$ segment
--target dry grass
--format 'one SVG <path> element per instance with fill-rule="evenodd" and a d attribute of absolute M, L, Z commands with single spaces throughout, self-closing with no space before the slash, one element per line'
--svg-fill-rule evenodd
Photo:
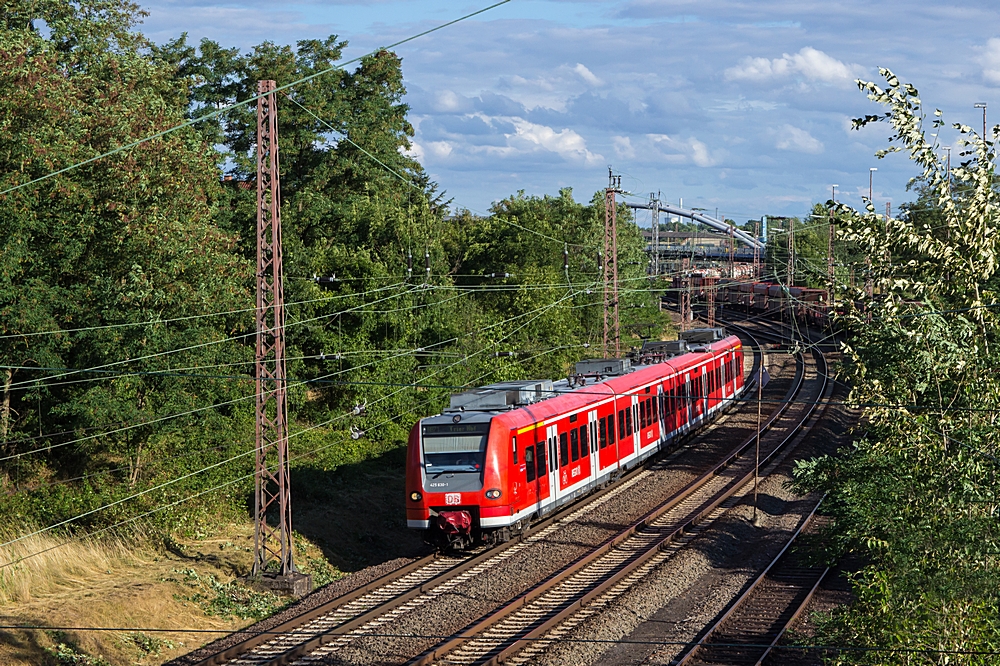
<path fill-rule="evenodd" d="M 226 582 L 247 569 L 251 558 L 252 534 L 250 525 L 220 525 L 214 534 L 178 540 L 167 551 L 140 535 L 92 540 L 76 539 L 68 542 L 46 535 L 32 537 L 0 550 L 1 562 L 36 552 L 42 553 L 0 571 L 0 624 L 45 627 L 39 630 L 0 631 L 0 665 L 54 665 L 59 663 L 49 651 L 62 642 L 78 653 L 96 658 L 79 664 L 142 665 L 159 664 L 216 638 L 218 634 L 184 632 L 184 628 L 232 630 L 248 624 L 253 620 L 227 619 L 208 615 L 200 605 L 187 600 L 194 590 L 180 570 Z M 129 631 L 82 631 L 59 627 L 163 628 L 172 631 L 140 634 Z M 311 544 L 307 547 L 311 556 L 319 556 L 319 551 Z M 10 540 L 10 532 L 0 535 L 0 541 Z"/>
<path fill-rule="evenodd" d="M 27 602 L 31 599 L 77 588 L 95 578 L 123 568 L 140 566 L 151 560 L 135 545 L 145 543 L 140 534 L 126 543 L 123 538 L 69 540 L 48 534 L 32 536 L 0 549 L 0 563 L 15 562 L 0 570 L 0 605 Z M 6 542 L 33 529 L 25 529 L 14 533 L 9 530 L 0 530 L 0 542 Z"/>

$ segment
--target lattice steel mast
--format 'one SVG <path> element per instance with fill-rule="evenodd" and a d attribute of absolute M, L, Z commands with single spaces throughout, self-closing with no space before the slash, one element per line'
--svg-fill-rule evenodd
<path fill-rule="evenodd" d="M 616 214 L 616 194 L 621 192 L 621 176 L 614 176 L 609 167 L 609 185 L 606 190 L 605 203 L 604 263 L 603 318 L 603 349 L 605 358 L 609 357 L 609 339 L 613 341 L 614 357 L 620 357 L 620 328 L 618 286 L 617 223 Z"/>
<path fill-rule="evenodd" d="M 660 237 L 659 206 L 660 202 L 659 197 L 659 193 L 650 193 L 651 227 L 652 263 L 652 275 L 658 278 L 660 271 Z"/>
<path fill-rule="evenodd" d="M 258 81 L 257 146 L 257 296 L 256 321 L 256 454 L 255 493 L 255 556 L 252 575 L 259 576 L 266 572 L 285 576 L 296 572 L 293 562 L 289 465 L 288 456 L 287 375 L 285 365 L 283 279 L 280 209 L 280 194 L 275 80 Z M 268 524 L 267 514 L 277 508 L 277 527 Z"/>

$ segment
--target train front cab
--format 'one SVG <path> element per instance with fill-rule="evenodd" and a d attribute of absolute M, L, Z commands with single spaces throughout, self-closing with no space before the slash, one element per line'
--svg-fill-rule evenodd
<path fill-rule="evenodd" d="M 429 540 L 441 546 L 460 548 L 469 546 L 479 538 L 483 520 L 508 511 L 510 499 L 505 495 L 507 465 L 502 453 L 507 451 L 505 438 L 492 426 L 491 414 L 472 414 L 468 416 L 446 414 L 421 420 L 411 431 L 408 443 L 406 488 L 407 494 L 407 525 L 412 528 L 425 530 Z"/>

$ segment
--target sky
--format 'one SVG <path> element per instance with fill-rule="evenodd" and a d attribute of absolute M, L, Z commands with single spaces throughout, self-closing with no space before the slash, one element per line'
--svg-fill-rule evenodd
<path fill-rule="evenodd" d="M 1000 3 L 911 0 L 790 1 L 684 0 L 513 0 L 480 15 L 399 47 L 411 120 L 416 129 L 412 151 L 458 207 L 485 214 L 492 203 L 522 190 L 529 195 L 555 194 L 571 186 L 576 200 L 587 201 L 608 183 L 608 167 L 619 173 L 632 201 L 647 200 L 652 191 L 671 203 L 703 208 L 740 222 L 766 215 L 807 215 L 813 203 L 826 201 L 837 184 L 837 199 L 858 208 L 869 191 L 869 176 L 877 210 L 915 198 L 905 187 L 916 170 L 902 153 L 878 160 L 875 151 L 888 145 L 889 129 L 885 124 L 852 131 L 850 119 L 882 110 L 857 89 L 855 79 L 878 81 L 881 66 L 917 87 L 928 117 L 940 107 L 948 124 L 960 122 L 982 130 L 982 111 L 972 105 L 985 101 L 990 124 L 1000 121 Z M 347 59 L 490 5 L 466 0 L 138 0 L 148 15 L 140 30 L 160 44 L 186 31 L 193 42 L 205 38 L 247 50 L 265 40 L 283 44 L 335 34 L 348 41 Z M 957 140 L 950 128 L 939 137 L 943 147 Z"/>

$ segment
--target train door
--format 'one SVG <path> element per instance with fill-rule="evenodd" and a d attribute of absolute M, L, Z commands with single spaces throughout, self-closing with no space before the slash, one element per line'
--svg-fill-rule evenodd
<path fill-rule="evenodd" d="M 706 364 L 701 366 L 701 395 L 703 396 L 702 401 L 702 413 L 707 415 L 710 403 L 709 398 L 708 364 Z"/>
<path fill-rule="evenodd" d="M 598 448 L 599 470 L 604 470 L 608 468 L 614 468 L 618 460 L 617 445 L 617 419 L 614 399 L 610 403 L 610 412 L 603 418 L 598 420 Z"/>
<path fill-rule="evenodd" d="M 694 408 L 692 394 L 692 381 L 690 373 L 686 373 L 683 388 L 683 415 L 684 413 L 683 423 L 689 425 L 694 417 Z"/>
<path fill-rule="evenodd" d="M 631 398 L 633 432 L 632 437 L 633 449 L 637 454 L 640 450 L 642 441 L 642 424 L 640 419 L 639 396 L 634 394 Z"/>
<path fill-rule="evenodd" d="M 663 384 L 657 384 L 657 390 L 655 399 L 657 407 L 657 415 L 656 424 L 658 428 L 658 442 L 663 442 L 665 434 L 667 433 L 667 407 L 664 393 Z"/>
<path fill-rule="evenodd" d="M 558 429 L 556 425 L 549 425 L 546 430 L 549 457 L 548 464 L 548 482 L 550 494 L 549 496 L 551 501 L 556 501 L 560 496 L 558 479 L 559 475 L 558 440 Z"/>
<path fill-rule="evenodd" d="M 548 445 L 543 427 L 539 424 L 532 430 L 532 441 L 535 445 L 534 449 L 535 478 L 534 482 L 536 495 L 536 499 L 540 509 L 544 504 L 545 500 L 550 497 L 551 487 L 548 481 L 549 474 L 547 449 Z"/>
<path fill-rule="evenodd" d="M 520 499 L 516 499 L 516 485 L 515 489 L 515 505 L 519 508 L 537 504 L 540 494 L 537 456 L 539 455 L 536 445 L 536 438 L 537 428 L 533 428 L 531 433 L 525 433 L 519 437 L 514 437 L 514 454 L 521 457 L 521 467 L 524 471 L 524 491 Z M 542 454 L 544 455 L 544 443 Z"/>
<path fill-rule="evenodd" d="M 722 404 L 723 408 L 729 407 L 729 403 L 732 403 L 733 391 L 733 384 L 736 380 L 736 376 L 733 372 L 733 363 L 730 357 L 733 352 L 728 351 L 722 361 L 722 398 L 723 396 Z"/>
<path fill-rule="evenodd" d="M 588 412 L 588 443 L 590 455 L 590 473 L 593 480 L 597 479 L 600 470 L 598 429 L 597 409 Z"/>
<path fill-rule="evenodd" d="M 635 451 L 634 424 L 632 412 L 632 404 L 633 396 L 627 395 L 617 401 L 618 412 L 617 413 L 617 431 L 618 443 L 617 447 L 618 459 L 620 461 L 628 459 Z"/>
<path fill-rule="evenodd" d="M 691 422 L 696 421 L 703 415 L 707 401 L 705 381 L 704 365 L 694 371 L 693 376 L 689 382 L 689 387 L 692 407 L 691 412 Z"/>

